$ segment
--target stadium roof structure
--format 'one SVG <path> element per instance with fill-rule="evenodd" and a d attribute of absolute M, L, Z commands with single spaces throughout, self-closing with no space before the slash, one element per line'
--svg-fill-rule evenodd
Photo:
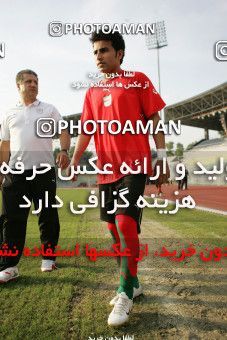
<path fill-rule="evenodd" d="M 188 99 L 180 102 L 173 105 L 167 106 L 164 111 L 165 113 L 165 120 L 166 124 L 169 120 L 177 121 L 175 120 L 181 120 L 181 124 L 184 125 L 193 127 L 204 128 L 206 131 L 211 130 L 222 131 L 226 137 L 227 135 L 227 82 L 222 84 Z"/>
<path fill-rule="evenodd" d="M 72 120 L 76 123 L 79 119 L 80 121 L 81 115 L 83 113 L 74 113 L 76 114 L 72 114 L 64 115 L 63 118 L 64 120 L 68 121 Z"/>

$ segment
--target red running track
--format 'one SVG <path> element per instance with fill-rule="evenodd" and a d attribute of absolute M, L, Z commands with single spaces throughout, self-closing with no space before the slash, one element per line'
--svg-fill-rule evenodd
<path fill-rule="evenodd" d="M 178 198 L 178 199 L 188 195 L 191 195 L 195 201 L 197 206 L 214 209 L 223 211 L 227 211 L 227 186 L 189 186 L 187 190 L 183 190 L 179 191 L 179 195 L 174 195 L 174 192 L 179 190 L 178 189 L 176 184 L 172 184 L 168 185 L 162 185 L 162 190 L 164 194 L 162 197 L 174 201 Z M 149 196 L 153 193 L 157 194 L 157 188 L 153 185 L 147 185 L 145 191 L 145 195 Z"/>

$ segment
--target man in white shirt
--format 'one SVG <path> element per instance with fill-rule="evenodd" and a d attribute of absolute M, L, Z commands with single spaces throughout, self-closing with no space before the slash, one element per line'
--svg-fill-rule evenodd
<path fill-rule="evenodd" d="M 38 218 L 43 254 L 48 249 L 54 251 L 58 241 L 60 228 L 57 208 L 50 207 L 55 203 L 56 187 L 55 164 L 53 155 L 52 144 L 52 138 L 48 137 L 49 129 L 42 129 L 42 139 L 36 132 L 36 128 L 37 120 L 41 118 L 46 127 L 61 120 L 61 115 L 53 105 L 41 102 L 37 99 L 38 89 L 38 76 L 33 70 L 21 70 L 16 77 L 16 82 L 20 97 L 20 103 L 8 111 L 3 118 L 1 129 L 0 156 L 0 165 L 4 162 L 9 164 L 10 168 L 15 170 L 17 161 L 23 162 L 25 172 L 16 174 L 10 173 L 4 176 L 0 174 L 0 182 L 2 182 L 2 214 L 0 218 L 0 250 L 7 246 L 9 250 L 18 250 L 18 255 L 11 257 L 4 256 L 0 257 L 0 282 L 7 282 L 19 276 L 17 265 L 23 252 L 25 240 L 27 220 L 29 212 L 29 208 L 20 208 L 19 205 L 25 203 L 23 198 L 24 194 L 29 200 L 33 202 L 36 209 L 39 205 L 39 201 L 42 200 L 42 208 L 39 214 Z M 67 130 L 63 130 L 59 137 L 61 146 L 61 150 L 57 157 L 58 166 L 64 169 L 68 166 L 69 161 L 67 152 L 70 146 L 70 137 Z M 56 268 L 54 256 L 43 256 L 41 271 L 51 271 Z M 28 178 L 33 176 L 33 167 L 40 170 L 45 169 L 44 163 L 50 165 L 50 169 L 40 174 L 36 173 L 35 177 L 29 181 Z M 45 195 L 45 191 L 48 191 L 48 208 L 44 205 Z"/>

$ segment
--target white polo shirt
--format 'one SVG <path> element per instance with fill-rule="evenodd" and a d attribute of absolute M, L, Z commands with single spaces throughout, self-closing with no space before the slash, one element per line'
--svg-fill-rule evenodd
<path fill-rule="evenodd" d="M 54 167 L 54 162 L 52 141 L 52 137 L 48 137 L 50 135 L 50 131 L 46 133 L 42 131 L 42 135 L 48 136 L 44 138 L 39 137 L 37 134 L 36 123 L 39 118 L 48 118 L 53 121 L 49 124 L 56 124 L 62 117 L 56 108 L 52 105 L 37 100 L 28 106 L 26 106 L 20 103 L 11 109 L 4 115 L 2 123 L 2 130 L 1 132 L 3 141 L 10 141 L 10 156 L 9 167 L 14 168 L 18 158 L 23 162 L 25 169 L 32 169 L 33 165 L 40 168 L 40 163 L 47 163 Z M 48 121 L 45 119 L 45 131 L 48 131 Z M 41 125 L 43 121 L 39 121 L 39 125 Z"/>

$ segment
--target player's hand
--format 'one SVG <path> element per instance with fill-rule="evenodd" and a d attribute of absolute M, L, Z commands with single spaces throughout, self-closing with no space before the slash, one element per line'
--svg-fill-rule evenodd
<path fill-rule="evenodd" d="M 66 151 L 60 151 L 57 156 L 56 161 L 57 165 L 63 170 L 67 168 L 70 162 L 68 155 Z"/>
<path fill-rule="evenodd" d="M 154 176 L 158 173 L 156 172 L 159 171 L 159 176 L 156 181 L 156 184 L 159 185 L 166 183 L 168 183 L 168 179 L 170 178 L 170 172 L 168 164 L 166 160 L 166 159 L 162 160 L 157 160 L 154 168 L 154 172 L 153 176 Z M 161 170 L 158 170 L 158 166 L 159 168 Z"/>
<path fill-rule="evenodd" d="M 76 168 L 76 165 L 75 165 L 71 163 L 70 163 L 66 170 L 66 173 L 67 177 L 71 176 L 72 169 Z M 79 176 L 75 175 L 74 175 L 71 180 L 73 182 L 77 181 L 77 177 Z"/>

